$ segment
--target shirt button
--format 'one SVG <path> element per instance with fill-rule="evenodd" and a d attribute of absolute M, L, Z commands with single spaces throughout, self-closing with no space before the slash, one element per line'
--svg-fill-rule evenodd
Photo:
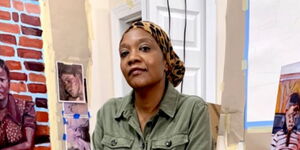
<path fill-rule="evenodd" d="M 145 147 L 145 143 L 144 144 L 143 142 L 141 146 L 143 150 Z"/>
<path fill-rule="evenodd" d="M 165 144 L 168 148 L 169 147 L 172 145 L 172 141 L 166 141 Z"/>
<path fill-rule="evenodd" d="M 111 146 L 116 146 L 117 144 L 117 142 L 114 138 L 111 142 Z"/>

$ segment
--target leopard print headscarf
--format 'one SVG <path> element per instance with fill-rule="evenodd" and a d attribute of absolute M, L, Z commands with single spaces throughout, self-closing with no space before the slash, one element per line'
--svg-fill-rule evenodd
<path fill-rule="evenodd" d="M 133 23 L 132 23 L 130 27 L 125 31 L 123 35 L 129 31 L 131 29 L 136 28 L 140 28 L 146 31 L 151 34 L 154 39 L 155 39 L 163 53 L 165 59 L 167 63 L 168 69 L 166 72 L 167 79 L 172 83 L 174 87 L 178 86 L 183 79 L 185 71 L 184 62 L 179 59 L 179 58 L 173 49 L 173 47 L 170 40 L 168 36 L 163 30 L 162 28 L 155 24 L 151 22 L 147 21 L 137 21 Z"/>

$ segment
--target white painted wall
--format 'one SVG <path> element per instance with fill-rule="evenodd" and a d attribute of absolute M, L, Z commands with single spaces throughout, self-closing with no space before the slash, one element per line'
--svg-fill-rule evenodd
<path fill-rule="evenodd" d="M 89 44 L 92 54 L 92 58 L 89 70 L 90 70 L 89 74 L 90 82 L 89 80 L 90 88 L 91 97 L 90 95 L 89 107 L 91 115 L 90 128 L 91 134 L 94 130 L 96 122 L 96 116 L 97 112 L 106 101 L 113 96 L 112 61 L 111 57 L 112 53 L 111 54 L 110 21 L 110 0 L 86 0 L 86 13 L 88 18 L 89 38 Z"/>

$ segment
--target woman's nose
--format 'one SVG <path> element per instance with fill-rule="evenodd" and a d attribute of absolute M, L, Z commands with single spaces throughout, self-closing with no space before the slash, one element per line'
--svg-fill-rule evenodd
<path fill-rule="evenodd" d="M 135 63 L 140 62 L 140 56 L 138 52 L 136 51 L 132 51 L 129 56 L 128 63 L 128 65 L 131 65 Z"/>

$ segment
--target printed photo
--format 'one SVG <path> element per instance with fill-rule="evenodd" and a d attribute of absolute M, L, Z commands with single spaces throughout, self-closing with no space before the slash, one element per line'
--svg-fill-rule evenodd
<path fill-rule="evenodd" d="M 271 149 L 274 150 L 288 149 L 293 150 L 300 150 L 300 123 L 299 116 L 300 110 L 299 112 L 300 106 L 300 62 L 293 64 L 287 65 L 282 67 L 278 91 L 274 120 L 272 134 L 272 138 Z"/>
<path fill-rule="evenodd" d="M 71 118 L 65 118 L 67 119 L 67 123 L 65 126 L 66 132 L 66 149 L 69 150 L 89 150 L 91 149 L 90 144 L 89 125 L 89 121 L 88 118 L 81 118 L 77 119 Z"/>
<path fill-rule="evenodd" d="M 57 79 L 59 87 L 58 89 L 59 91 L 59 101 L 61 102 L 80 103 L 84 103 L 86 102 L 85 97 L 85 90 L 83 78 L 83 68 L 81 64 L 69 64 L 61 62 L 57 62 Z"/>
<path fill-rule="evenodd" d="M 82 115 L 88 115 L 88 107 L 86 103 L 85 104 L 75 103 L 65 103 L 63 104 L 64 106 L 64 114 L 67 115 L 79 114 Z"/>

